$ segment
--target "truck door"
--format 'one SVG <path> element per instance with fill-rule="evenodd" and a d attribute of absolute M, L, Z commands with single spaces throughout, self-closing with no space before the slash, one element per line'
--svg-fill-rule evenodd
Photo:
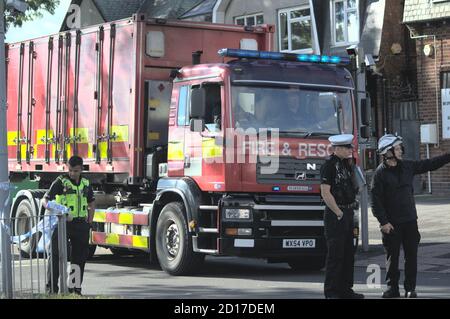
<path fill-rule="evenodd" d="M 146 115 L 147 120 L 145 130 L 146 134 L 145 138 L 146 142 L 146 151 L 153 151 L 156 147 L 166 145 L 168 139 L 167 120 L 169 116 L 169 111 L 172 88 L 172 84 L 168 81 L 151 80 L 153 81 L 145 81 L 145 98 L 147 117 Z"/>
<path fill-rule="evenodd" d="M 170 121 L 174 117 L 175 119 L 169 123 L 168 159 L 168 174 L 172 177 L 180 177 L 184 176 L 184 167 L 185 157 L 184 159 L 185 149 L 184 145 L 185 141 L 185 131 L 189 129 L 189 120 L 187 104 L 189 97 L 189 93 L 190 87 L 187 85 L 183 85 L 175 84 L 173 91 L 175 100 L 175 105 L 172 106 L 169 117 Z"/>
<path fill-rule="evenodd" d="M 205 130 L 201 133 L 195 132 L 191 132 L 190 127 L 185 128 L 185 151 L 184 174 L 195 178 L 199 184 L 203 184 L 202 189 L 206 190 L 217 191 L 224 187 L 224 172 L 223 149 L 224 132 L 222 120 L 223 116 L 222 104 L 223 98 L 223 86 L 218 82 L 209 81 L 200 85 L 206 89 L 206 101 Z"/>

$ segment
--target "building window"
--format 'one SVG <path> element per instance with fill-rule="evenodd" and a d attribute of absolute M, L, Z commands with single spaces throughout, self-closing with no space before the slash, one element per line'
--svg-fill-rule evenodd
<path fill-rule="evenodd" d="M 280 10 L 278 14 L 279 34 L 279 47 L 281 52 L 311 53 L 313 52 L 313 22 L 311 18 L 311 11 L 309 7 L 299 7 L 291 9 Z"/>
<path fill-rule="evenodd" d="M 235 18 L 235 24 L 245 26 L 250 26 L 262 24 L 264 23 L 263 13 L 259 13 L 257 14 L 241 16 Z"/>
<path fill-rule="evenodd" d="M 358 0 L 331 0 L 332 28 L 333 41 L 334 45 L 346 45 L 352 43 L 357 43 L 359 40 L 359 21 Z"/>
<path fill-rule="evenodd" d="M 442 72 L 441 75 L 441 89 L 450 89 L 450 71 L 446 71 L 448 72 Z"/>

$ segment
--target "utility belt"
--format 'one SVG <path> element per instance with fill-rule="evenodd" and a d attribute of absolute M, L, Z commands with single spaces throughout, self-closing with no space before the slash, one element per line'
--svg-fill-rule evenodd
<path fill-rule="evenodd" d="M 81 223 L 86 222 L 86 217 L 76 217 L 78 218 L 73 218 L 71 222 L 76 223 Z"/>
<path fill-rule="evenodd" d="M 347 204 L 338 204 L 338 207 L 344 209 L 355 209 L 353 210 L 359 209 L 359 203 L 356 199 L 353 203 Z"/>

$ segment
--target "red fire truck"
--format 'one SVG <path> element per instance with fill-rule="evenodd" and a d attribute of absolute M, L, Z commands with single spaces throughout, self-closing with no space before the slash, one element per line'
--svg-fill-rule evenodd
<path fill-rule="evenodd" d="M 353 99 L 353 81 L 344 65 L 346 58 L 271 52 L 273 26 L 248 27 L 202 23 L 148 19 L 144 16 L 135 16 L 130 19 L 13 44 L 7 45 L 8 129 L 8 149 L 11 180 L 21 187 L 13 200 L 12 213 L 15 217 L 35 216 L 44 213 L 39 201 L 52 181 L 67 168 L 68 158 L 75 153 L 85 158 L 84 173 L 94 186 L 97 206 L 91 238 L 93 250 L 97 245 L 110 248 L 114 253 L 144 251 L 168 273 L 178 275 L 196 271 L 206 255 L 224 255 L 265 258 L 270 262 L 287 262 L 294 269 L 322 268 L 326 251 L 323 233 L 323 205 L 319 190 L 321 165 L 331 152 L 327 139 L 331 134 L 348 133 L 356 134 L 357 124 Z M 24 219 L 15 225 L 15 234 L 25 233 L 32 225 Z M 31 253 L 35 246 L 36 237 L 21 245 L 24 253 Z"/>

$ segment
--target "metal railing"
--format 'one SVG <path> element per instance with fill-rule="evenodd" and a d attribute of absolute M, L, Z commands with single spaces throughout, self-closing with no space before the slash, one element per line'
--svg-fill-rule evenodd
<path fill-rule="evenodd" d="M 35 298 L 47 294 L 59 292 L 63 294 L 68 292 L 67 251 L 67 233 L 66 229 L 67 213 L 62 211 L 51 210 L 49 214 L 42 216 L 11 218 L 0 218 L 1 246 L 1 297 L 10 299 L 15 298 Z M 50 262 L 52 251 L 57 252 L 58 262 L 58 268 L 54 269 L 55 262 Z M 54 282 L 54 271 L 59 272 L 59 288 L 56 292 L 58 284 Z M 52 246 L 57 244 L 57 248 Z"/>

